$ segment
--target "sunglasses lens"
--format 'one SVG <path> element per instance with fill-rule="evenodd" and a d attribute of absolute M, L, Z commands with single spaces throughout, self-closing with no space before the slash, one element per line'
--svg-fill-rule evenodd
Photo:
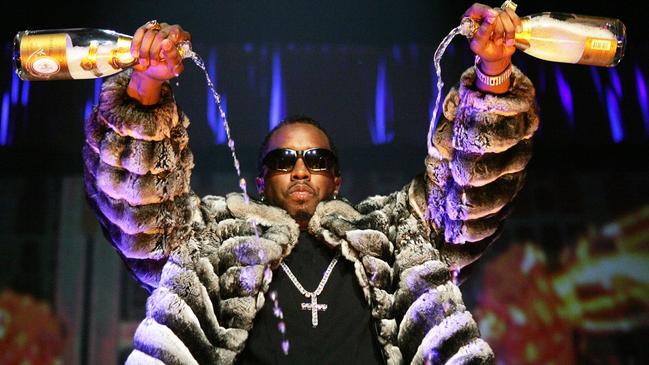
<path fill-rule="evenodd" d="M 316 148 L 300 152 L 288 149 L 278 149 L 270 151 L 264 158 L 264 163 L 267 168 L 278 171 L 290 171 L 293 169 L 298 157 L 298 153 L 302 155 L 304 163 L 309 170 L 314 171 L 325 171 L 333 169 L 336 165 L 337 160 L 335 155 L 331 150 L 320 148 Z"/>
<path fill-rule="evenodd" d="M 315 171 L 323 171 L 333 169 L 335 165 L 336 160 L 335 156 L 331 150 L 325 149 L 312 149 L 304 152 L 304 156 L 303 157 L 306 165 L 310 170 Z"/>
<path fill-rule="evenodd" d="M 291 150 L 285 149 L 276 149 L 268 153 L 264 159 L 264 163 L 269 169 L 281 171 L 291 171 L 297 159 L 296 152 Z"/>

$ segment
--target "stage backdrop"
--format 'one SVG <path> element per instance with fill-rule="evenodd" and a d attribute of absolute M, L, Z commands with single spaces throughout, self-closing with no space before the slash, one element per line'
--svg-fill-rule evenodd
<path fill-rule="evenodd" d="M 3 50 L 0 71 L 0 364 L 18 364 L 27 359 L 35 364 L 51 364 L 57 359 L 66 364 L 121 364 L 132 347 L 132 333 L 144 314 L 146 292 L 136 285 L 103 235 L 84 198 L 80 152 L 83 142 L 83 121 L 96 101 L 102 80 L 26 82 L 14 76 L 11 60 L 11 36 L 23 29 L 86 27 L 111 29 L 129 34 L 149 19 L 178 23 L 192 33 L 194 49 L 203 57 L 223 100 L 243 172 L 253 196 L 257 149 L 267 131 L 284 116 L 303 113 L 320 121 L 332 134 L 342 159 L 343 196 L 356 203 L 367 196 L 394 192 L 423 170 L 428 126 L 437 94 L 432 55 L 438 43 L 455 26 L 470 3 L 415 1 L 406 2 L 334 1 L 316 3 L 285 1 L 192 2 L 142 1 L 76 4 L 65 9 L 17 7 L 1 14 Z M 532 1 L 519 4 L 520 15 L 549 10 L 620 18 L 628 27 L 626 58 L 614 69 L 544 62 L 518 52 L 513 60 L 536 85 L 541 124 L 525 185 L 501 236 L 480 260 L 462 272 L 464 299 L 478 320 L 482 334 L 503 364 L 645 364 L 649 359 L 646 343 L 649 332 L 649 111 L 649 43 L 637 7 L 603 2 Z M 172 83 L 179 106 L 191 117 L 190 136 L 196 164 L 191 187 L 200 195 L 225 194 L 239 188 L 222 123 L 200 70 L 188 61 L 183 75 Z M 473 61 L 466 40 L 455 38 L 442 61 L 443 95 Z"/>

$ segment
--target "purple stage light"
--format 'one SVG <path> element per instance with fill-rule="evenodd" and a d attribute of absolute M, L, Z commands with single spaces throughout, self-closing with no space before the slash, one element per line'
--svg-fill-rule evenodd
<path fill-rule="evenodd" d="M 217 112 L 217 108 L 210 90 L 208 88 L 207 93 L 207 109 L 206 113 L 208 124 L 214 136 L 214 143 L 218 145 L 226 143 L 226 135 L 222 120 L 220 116 Z M 207 68 L 208 74 L 213 83 L 215 88 L 217 88 L 217 75 L 216 70 L 217 58 L 216 49 L 211 48 L 208 55 Z M 221 93 L 221 105 L 223 112 L 227 114 L 227 98 L 225 94 Z"/>
<path fill-rule="evenodd" d="M 610 66 L 609 71 L 609 72 L 611 83 L 615 92 L 616 96 L 621 99 L 622 97 L 622 88 L 620 78 L 616 68 Z"/>
<path fill-rule="evenodd" d="M 401 64 L 403 60 L 402 58 L 402 54 L 400 46 L 396 45 L 395 44 L 392 48 L 392 57 L 395 61 L 397 64 Z"/>
<path fill-rule="evenodd" d="M 374 144 L 379 144 L 384 143 L 385 139 L 385 97 L 386 89 L 385 91 L 386 75 L 386 63 L 384 58 L 379 61 L 377 72 L 377 77 L 375 95 L 375 113 L 374 124 L 372 130 L 372 136 Z"/>
<path fill-rule="evenodd" d="M 624 137 L 624 133 L 622 125 L 621 114 L 619 106 L 618 98 L 616 96 L 614 91 L 609 88 L 606 88 L 606 102 L 608 113 L 611 132 L 613 140 L 616 144 L 622 141 Z"/>
<path fill-rule="evenodd" d="M 93 103 L 91 100 L 87 100 L 84 107 L 84 120 L 87 120 L 89 117 L 92 111 L 93 107 Z"/>
<path fill-rule="evenodd" d="M 9 111 L 9 106 L 10 96 L 8 92 L 4 92 L 2 100 L 2 108 L 0 114 L 0 145 L 8 145 L 8 133 Z"/>
<path fill-rule="evenodd" d="M 570 86 L 564 77 L 560 67 L 557 64 L 555 67 L 555 73 L 559 95 L 567 118 L 572 128 L 575 126 L 572 92 Z"/>
<path fill-rule="evenodd" d="M 385 57 L 381 57 L 377 66 L 377 76 L 375 94 L 375 114 L 373 120 L 370 120 L 370 130 L 373 144 L 384 144 L 392 141 L 395 133 L 387 131 L 387 123 L 392 122 L 393 116 L 392 98 L 390 94 L 387 78 L 387 69 Z"/>
<path fill-rule="evenodd" d="M 271 98 L 269 117 L 270 117 L 269 124 L 270 129 L 274 128 L 281 120 L 281 119 L 285 114 L 285 98 L 283 85 L 280 53 L 278 50 L 274 50 L 272 56 L 272 75 Z"/>
<path fill-rule="evenodd" d="M 101 87 L 103 82 L 103 79 L 101 78 L 96 78 L 94 82 L 94 91 L 93 100 L 94 104 L 98 104 L 99 100 L 99 96 L 101 91 Z"/>
<path fill-rule="evenodd" d="M 11 104 L 15 106 L 18 102 L 19 91 L 20 85 L 20 80 L 15 72 L 12 72 L 11 85 Z"/>
<path fill-rule="evenodd" d="M 599 72 L 599 67 L 592 66 L 590 69 L 595 88 L 597 92 L 600 102 L 603 102 L 604 99 L 603 94 L 603 88 L 601 78 Z"/>
<path fill-rule="evenodd" d="M 639 66 L 636 64 L 635 70 L 635 74 L 637 94 L 638 99 L 640 106 L 643 121 L 644 125 L 645 136 L 649 136 L 649 111 L 648 98 L 645 78 Z"/>
<path fill-rule="evenodd" d="M 29 97 L 30 83 L 30 81 L 26 80 L 24 80 L 22 85 L 21 94 L 21 105 L 23 106 L 27 106 Z"/>

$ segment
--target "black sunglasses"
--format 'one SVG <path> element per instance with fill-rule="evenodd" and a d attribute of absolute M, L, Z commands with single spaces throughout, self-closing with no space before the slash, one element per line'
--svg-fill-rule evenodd
<path fill-rule="evenodd" d="M 263 164 L 271 170 L 287 172 L 292 171 L 299 157 L 302 157 L 304 163 L 309 170 L 318 172 L 332 170 L 336 173 L 337 163 L 337 159 L 335 154 L 331 150 L 323 148 L 313 148 L 300 151 L 284 148 L 280 148 L 268 152 L 263 159 Z"/>

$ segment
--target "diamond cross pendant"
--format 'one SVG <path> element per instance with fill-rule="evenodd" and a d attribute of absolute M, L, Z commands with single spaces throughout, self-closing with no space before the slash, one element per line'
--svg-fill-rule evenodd
<path fill-rule="evenodd" d="M 318 323 L 318 311 L 324 311 L 328 308 L 326 304 L 318 304 L 317 300 L 317 296 L 309 292 L 309 296 L 311 299 L 311 303 L 301 303 L 301 310 L 311 310 L 312 314 L 312 324 L 313 328 L 317 327 Z"/>

